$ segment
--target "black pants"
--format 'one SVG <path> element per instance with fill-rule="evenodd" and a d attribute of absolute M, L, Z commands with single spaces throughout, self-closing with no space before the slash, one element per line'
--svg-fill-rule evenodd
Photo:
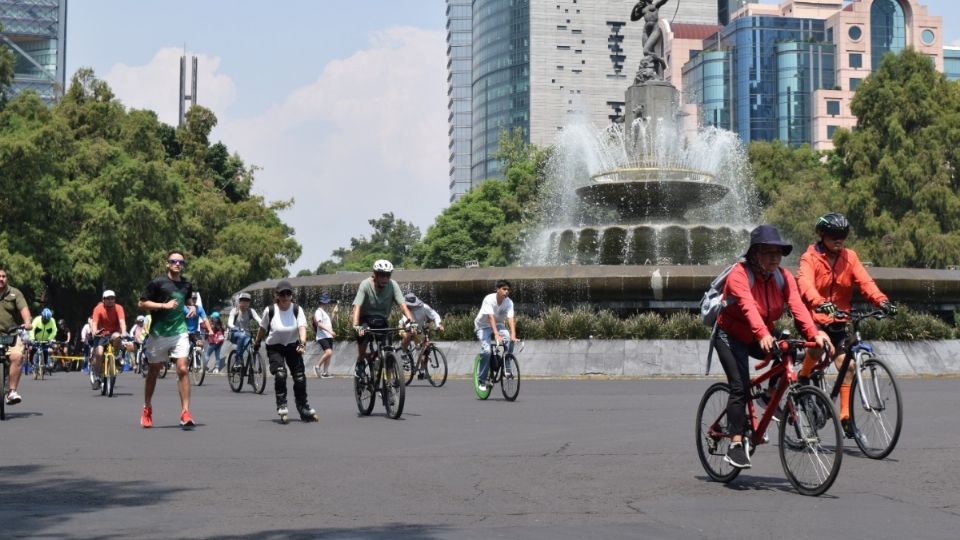
<path fill-rule="evenodd" d="M 714 343 L 719 360 L 725 372 L 731 391 L 727 406 L 727 413 L 729 430 L 732 435 L 743 434 L 746 426 L 746 405 L 750 388 L 750 357 L 761 359 L 766 357 L 756 341 L 748 345 L 739 342 L 722 331 L 718 330 Z"/>
<path fill-rule="evenodd" d="M 288 367 L 293 379 L 293 389 L 295 397 L 295 401 L 298 411 L 304 407 L 307 403 L 306 381 L 304 365 L 302 355 L 297 352 L 297 345 L 295 343 L 286 345 L 267 345 L 266 349 L 268 357 L 270 373 L 274 375 L 276 402 L 278 407 L 287 405 L 287 387 L 286 383 Z"/>

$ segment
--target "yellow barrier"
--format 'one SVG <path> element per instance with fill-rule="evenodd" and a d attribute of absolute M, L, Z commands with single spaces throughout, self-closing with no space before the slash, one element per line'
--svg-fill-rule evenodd
<path fill-rule="evenodd" d="M 78 369 L 80 364 L 84 360 L 84 356 L 69 356 L 55 355 L 51 355 L 50 358 L 52 360 L 58 361 L 62 364 L 69 362 L 75 363 Z"/>

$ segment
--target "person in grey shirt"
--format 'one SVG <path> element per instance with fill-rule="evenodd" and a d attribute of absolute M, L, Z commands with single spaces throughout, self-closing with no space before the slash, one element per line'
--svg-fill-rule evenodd
<path fill-rule="evenodd" d="M 388 319 L 393 306 L 398 306 L 407 320 L 413 320 L 412 314 L 405 304 L 401 288 L 391 277 L 393 270 L 393 264 L 387 260 L 377 260 L 373 266 L 373 275 L 361 282 L 356 296 L 353 302 L 352 317 L 352 323 L 359 337 L 358 342 L 358 368 L 363 365 L 361 361 L 364 357 L 370 336 L 365 336 L 365 328 L 386 328 L 388 324 Z"/>

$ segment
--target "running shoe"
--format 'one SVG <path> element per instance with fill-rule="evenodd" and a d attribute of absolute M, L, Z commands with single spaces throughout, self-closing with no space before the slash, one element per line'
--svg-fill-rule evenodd
<path fill-rule="evenodd" d="M 737 468 L 744 469 L 751 467 L 750 458 L 742 443 L 732 443 L 729 448 L 724 459 L 724 461 Z"/>
<path fill-rule="evenodd" d="M 189 411 L 188 410 L 184 410 L 181 415 L 180 420 L 180 427 L 192 427 L 196 425 Z"/>
<path fill-rule="evenodd" d="M 13 405 L 18 404 L 22 401 L 22 397 L 14 390 L 10 390 L 6 398 L 6 405 Z"/>
<path fill-rule="evenodd" d="M 144 405 L 140 421 L 142 428 L 151 428 L 153 424 L 152 417 L 152 408 Z"/>

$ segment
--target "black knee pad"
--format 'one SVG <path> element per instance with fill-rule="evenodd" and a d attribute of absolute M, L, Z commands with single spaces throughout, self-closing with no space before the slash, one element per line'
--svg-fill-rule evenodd
<path fill-rule="evenodd" d="M 294 382 L 299 383 L 304 382 L 306 381 L 306 377 L 304 371 L 298 371 L 300 370 L 293 372 L 293 376 Z"/>
<path fill-rule="evenodd" d="M 287 373 L 286 368 L 282 366 L 271 370 L 272 374 L 278 379 L 287 379 Z"/>

